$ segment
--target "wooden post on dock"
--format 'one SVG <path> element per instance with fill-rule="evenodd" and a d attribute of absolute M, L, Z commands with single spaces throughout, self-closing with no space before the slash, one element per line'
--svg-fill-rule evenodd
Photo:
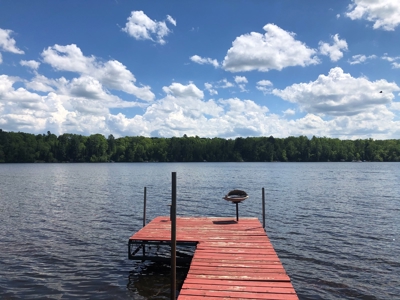
<path fill-rule="evenodd" d="M 262 191 L 262 207 L 263 223 L 263 227 L 265 231 L 265 190 L 263 186 Z"/>
<path fill-rule="evenodd" d="M 235 201 L 236 207 L 236 220 L 238 223 L 239 219 L 239 213 L 238 204 L 240 203 L 236 202 Z"/>
<path fill-rule="evenodd" d="M 176 298 L 176 193 L 176 172 L 172 172 L 172 194 L 171 217 L 171 296 L 170 300 L 175 300 Z"/>
<path fill-rule="evenodd" d="M 146 201 L 147 201 L 146 197 L 147 191 L 145 186 L 144 189 L 144 201 L 143 216 L 143 227 L 145 227 L 146 223 Z"/>
<path fill-rule="evenodd" d="M 145 227 L 146 223 L 146 210 L 147 194 L 147 189 L 148 188 L 144 187 L 144 199 L 143 216 L 143 227 Z M 142 249 L 143 257 L 147 256 L 146 255 L 146 248 L 145 244 L 141 245 L 144 247 Z"/>

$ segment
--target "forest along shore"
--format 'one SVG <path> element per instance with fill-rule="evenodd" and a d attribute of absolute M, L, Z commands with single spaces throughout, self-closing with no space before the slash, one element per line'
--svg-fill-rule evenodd
<path fill-rule="evenodd" d="M 252 137 L 231 139 L 190 137 L 186 136 L 169 138 L 143 137 L 125 137 L 115 138 L 112 134 L 107 137 L 100 134 L 94 134 L 87 136 L 66 133 L 58 136 L 48 131 L 47 134 L 33 134 L 18 132 L 6 132 L 0 129 L 0 162 L 5 163 L 62 162 L 244 162 L 326 162 L 355 161 L 380 161 L 395 162 L 400 161 L 400 140 L 378 140 L 368 139 L 344 140 L 314 136 L 310 139 L 306 136 L 281 138 L 267 137 Z"/>

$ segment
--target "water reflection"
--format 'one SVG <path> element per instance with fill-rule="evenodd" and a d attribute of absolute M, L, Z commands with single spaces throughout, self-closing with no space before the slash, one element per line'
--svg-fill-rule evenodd
<path fill-rule="evenodd" d="M 141 299 L 170 299 L 171 277 L 171 270 L 169 264 L 157 263 L 141 263 L 133 270 L 129 272 L 128 284 L 127 286 L 132 295 L 138 295 L 144 298 Z M 176 273 L 177 277 L 176 276 L 177 290 L 179 291 L 188 272 L 190 264 L 185 264 L 183 265 L 177 265 Z"/>

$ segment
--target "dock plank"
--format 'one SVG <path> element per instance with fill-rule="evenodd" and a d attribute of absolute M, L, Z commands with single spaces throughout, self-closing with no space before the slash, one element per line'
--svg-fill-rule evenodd
<path fill-rule="evenodd" d="M 200 296 L 209 298 L 210 297 L 218 297 L 223 298 L 225 297 L 229 299 L 264 299 L 287 300 L 298 299 L 297 295 L 292 293 L 293 294 L 284 293 L 286 294 L 278 293 L 260 293 L 252 292 L 230 291 L 215 291 L 211 290 L 191 289 L 182 289 L 178 299 L 194 299 L 194 296 Z M 186 298 L 183 296 L 190 296 L 190 298 Z"/>
<path fill-rule="evenodd" d="M 277 287 L 288 288 L 293 287 L 291 283 L 287 281 L 279 282 L 273 281 L 275 282 L 263 281 L 249 281 L 243 280 L 245 281 L 235 280 L 236 281 L 230 280 L 207 279 L 190 278 L 185 279 L 185 283 L 189 284 L 194 283 L 201 285 L 209 285 L 228 286 L 227 289 L 230 287 L 235 286 L 248 286 L 271 287 Z"/>

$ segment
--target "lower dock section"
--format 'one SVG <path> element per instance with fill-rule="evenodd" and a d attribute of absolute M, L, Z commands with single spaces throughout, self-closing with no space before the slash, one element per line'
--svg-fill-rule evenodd
<path fill-rule="evenodd" d="M 238 222 L 225 218 L 177 217 L 177 246 L 181 245 L 195 247 L 189 271 L 181 289 L 178 299 L 249 299 L 298 299 L 289 277 L 286 273 L 261 224 L 257 218 L 241 218 Z M 171 224 L 168 217 L 157 217 L 129 239 L 129 258 L 142 260 L 156 258 L 146 255 L 146 247 L 164 245 L 169 245 Z"/>

